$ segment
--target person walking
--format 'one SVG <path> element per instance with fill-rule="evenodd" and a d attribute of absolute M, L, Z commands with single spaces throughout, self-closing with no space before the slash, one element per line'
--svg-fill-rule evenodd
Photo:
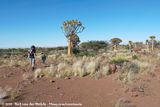
<path fill-rule="evenodd" d="M 36 49 L 34 45 L 33 44 L 28 52 L 28 58 L 30 59 L 30 63 L 33 71 L 35 67 L 35 59 Z"/>
<path fill-rule="evenodd" d="M 41 61 L 44 65 L 45 64 L 46 58 L 46 56 L 42 51 L 41 56 Z"/>

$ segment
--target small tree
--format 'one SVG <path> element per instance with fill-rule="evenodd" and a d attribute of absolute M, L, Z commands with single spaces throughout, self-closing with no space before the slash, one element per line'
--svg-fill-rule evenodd
<path fill-rule="evenodd" d="M 139 43 L 135 42 L 134 43 L 134 48 L 137 48 L 137 44 Z"/>
<path fill-rule="evenodd" d="M 146 40 L 147 51 L 149 51 L 149 40 Z"/>
<path fill-rule="evenodd" d="M 68 54 L 70 57 L 73 53 L 73 47 L 77 46 L 80 42 L 80 40 L 77 34 L 82 32 L 84 29 L 84 27 L 80 21 L 76 20 L 69 20 L 64 22 L 63 23 L 63 24 L 61 28 L 63 31 L 68 41 Z"/>
<path fill-rule="evenodd" d="M 129 48 L 129 50 L 132 50 L 133 46 L 133 42 L 131 41 L 128 42 Z"/>
<path fill-rule="evenodd" d="M 113 50 L 116 51 L 118 46 L 122 41 L 120 38 L 113 38 L 109 41 L 113 44 Z"/>
<path fill-rule="evenodd" d="M 138 49 L 142 48 L 143 44 L 144 43 L 139 41 L 137 42 L 132 43 L 134 44 L 134 47 L 135 49 L 140 48 Z"/>
<path fill-rule="evenodd" d="M 149 38 L 151 39 L 152 47 L 152 52 L 154 49 L 154 42 L 156 37 L 154 36 L 150 36 Z"/>
<path fill-rule="evenodd" d="M 108 46 L 108 42 L 106 41 L 90 41 L 86 42 L 82 42 L 80 45 L 80 49 L 85 50 L 91 49 L 97 51 L 100 49 L 104 49 Z"/>

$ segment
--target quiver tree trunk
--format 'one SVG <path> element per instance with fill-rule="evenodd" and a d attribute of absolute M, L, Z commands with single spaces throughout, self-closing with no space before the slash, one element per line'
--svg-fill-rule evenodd
<path fill-rule="evenodd" d="M 148 42 L 146 45 L 147 47 L 147 51 L 149 52 L 150 51 Z"/>
<path fill-rule="evenodd" d="M 72 56 L 73 54 L 72 49 L 73 51 L 73 45 L 71 41 L 72 40 L 68 40 L 68 56 Z"/>
<path fill-rule="evenodd" d="M 117 51 L 117 45 L 113 45 L 113 51 Z"/>
<path fill-rule="evenodd" d="M 137 44 L 135 42 L 134 47 L 135 48 L 137 48 Z"/>
<path fill-rule="evenodd" d="M 154 42 L 156 37 L 155 36 L 151 36 L 149 37 L 151 40 L 152 45 L 151 49 L 153 52 L 154 48 Z"/>
<path fill-rule="evenodd" d="M 131 52 L 132 48 L 132 45 L 130 43 L 129 45 L 129 49 Z"/>
<path fill-rule="evenodd" d="M 152 40 L 152 52 L 154 49 L 154 40 Z"/>

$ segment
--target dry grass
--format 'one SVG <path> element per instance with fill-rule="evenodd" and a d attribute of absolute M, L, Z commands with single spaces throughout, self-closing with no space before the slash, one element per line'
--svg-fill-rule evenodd
<path fill-rule="evenodd" d="M 34 76 L 35 78 L 44 77 L 42 76 L 51 77 L 57 77 L 61 78 L 73 76 L 78 76 L 83 77 L 88 75 L 89 76 L 94 77 L 97 79 L 101 78 L 102 76 L 106 76 L 110 74 L 110 69 L 108 64 L 113 63 L 119 66 L 118 71 L 119 71 L 118 75 L 119 73 L 118 79 L 126 83 L 135 79 L 136 79 L 138 73 L 139 74 L 150 74 L 153 70 L 154 66 L 158 61 L 157 55 L 158 56 L 160 55 L 158 54 L 154 55 L 154 54 L 145 55 L 137 54 L 133 54 L 133 55 L 127 52 L 108 52 L 101 54 L 99 54 L 93 57 L 89 56 L 83 56 L 75 57 L 77 56 L 69 57 L 66 55 L 58 53 L 53 55 L 48 55 L 48 57 L 47 61 L 51 62 L 52 64 L 48 67 L 35 69 Z M 25 59 L 20 60 L 22 59 L 15 57 L 8 59 L 10 58 L 6 59 L 1 58 L 0 62 L 0 66 L 12 66 L 17 67 L 21 66 L 23 67 L 25 66 L 30 62 Z M 27 74 L 27 73 L 23 75 L 23 79 L 26 80 L 34 77 L 32 74 Z"/>
<path fill-rule="evenodd" d="M 77 61 L 73 64 L 72 69 L 72 70 L 74 74 L 74 76 L 78 76 L 82 77 L 87 75 L 87 73 L 85 69 L 84 68 L 84 59 Z"/>
<path fill-rule="evenodd" d="M 107 67 L 102 67 L 102 69 L 100 70 L 100 61 L 103 58 L 99 57 L 85 57 L 85 56 L 81 58 L 71 57 L 73 58 L 68 57 L 64 57 L 64 59 L 60 62 L 58 64 L 54 64 L 50 65 L 50 67 L 38 69 L 35 72 L 35 76 L 36 78 L 40 76 L 41 75 L 57 77 L 61 77 L 62 78 L 72 76 L 78 76 L 82 77 L 88 75 L 92 76 L 92 77 L 96 74 L 98 73 L 95 73 L 99 71 L 105 70 L 103 74 L 105 74 L 105 72 L 108 72 Z"/>
<path fill-rule="evenodd" d="M 150 63 L 146 62 L 141 62 L 137 60 L 133 61 L 132 61 L 124 63 L 122 67 L 119 72 L 118 79 L 119 80 L 123 82 L 124 83 L 130 83 L 137 78 L 138 78 L 138 75 L 146 74 L 152 72 L 152 69 L 154 69 L 154 65 L 153 67 Z"/>
<path fill-rule="evenodd" d="M 109 65 L 106 65 L 101 67 L 101 71 L 103 75 L 109 75 L 110 73 L 109 69 Z"/>
<path fill-rule="evenodd" d="M 37 68 L 39 69 L 36 69 L 34 73 L 34 77 L 37 78 L 42 77 L 44 74 L 42 69 L 41 68 Z"/>
<path fill-rule="evenodd" d="M 6 58 L 8 59 L 2 58 L 0 60 L 0 67 L 21 67 L 19 66 L 24 67 L 29 64 L 29 61 L 22 59 L 14 59 L 16 58 L 13 59 L 9 58 L 11 59 Z"/>
<path fill-rule="evenodd" d="M 18 98 L 21 94 L 16 90 L 12 90 L 10 93 L 10 96 L 11 100 L 14 100 Z"/>
<path fill-rule="evenodd" d="M 113 63 L 119 66 L 118 71 L 119 71 L 118 76 L 118 80 L 120 80 L 124 83 L 127 83 L 136 79 L 138 74 L 150 73 L 152 71 L 153 67 L 152 62 L 156 63 L 157 61 L 155 56 L 151 55 L 147 56 L 142 56 L 137 54 L 135 55 L 139 57 L 137 58 L 133 58 L 133 55 L 127 52 L 125 53 L 122 52 L 118 53 L 118 52 L 113 55 L 113 53 L 105 53 L 97 55 L 93 57 L 89 56 L 78 57 L 72 56 L 74 57 L 69 57 L 65 55 L 62 56 L 58 54 L 59 55 L 52 55 L 48 56 L 52 59 L 49 60 L 56 62 L 56 63 L 50 65 L 50 67 L 38 69 L 35 72 L 35 78 L 43 76 L 52 77 L 57 77 L 61 78 L 73 76 L 78 76 L 83 77 L 88 75 L 97 79 L 101 78 L 102 76 L 106 76 L 110 74 L 109 64 L 112 63 Z M 148 61 L 148 57 L 150 58 Z"/>
<path fill-rule="evenodd" d="M 34 74 L 30 72 L 26 72 L 28 73 L 24 73 L 22 76 L 23 80 L 30 80 L 34 78 Z"/>

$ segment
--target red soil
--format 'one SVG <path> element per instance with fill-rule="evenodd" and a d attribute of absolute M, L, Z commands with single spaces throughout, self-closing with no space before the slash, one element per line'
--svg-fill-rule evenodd
<path fill-rule="evenodd" d="M 127 99 L 136 105 L 136 107 L 160 107 L 160 68 L 158 65 L 155 70 L 154 74 L 150 75 L 143 75 L 141 79 L 136 81 L 132 84 L 128 85 L 125 85 L 115 79 L 117 74 L 113 74 L 109 76 L 101 78 L 102 79 L 97 80 L 93 78 L 89 77 L 73 77 L 65 79 L 49 78 L 44 77 L 36 80 L 30 80 L 24 81 L 22 77 L 22 75 L 26 72 L 31 72 L 26 69 L 10 67 L 0 68 L 0 87 L 10 86 L 10 87 L 18 89 L 21 93 L 21 95 L 14 101 L 12 101 L 12 103 L 16 102 L 27 103 L 40 103 L 45 102 L 43 103 L 50 104 L 47 102 L 56 103 L 79 103 L 83 105 L 80 107 L 115 107 L 115 105 L 118 99 L 122 98 L 126 98 Z M 42 106 L 30 106 L 33 107 L 44 107 Z M 51 107 L 60 107 L 62 106 L 49 106 Z M 20 107 L 18 106 L 9 106 L 12 107 Z M 67 107 L 74 107 L 74 106 L 65 106 Z"/>

